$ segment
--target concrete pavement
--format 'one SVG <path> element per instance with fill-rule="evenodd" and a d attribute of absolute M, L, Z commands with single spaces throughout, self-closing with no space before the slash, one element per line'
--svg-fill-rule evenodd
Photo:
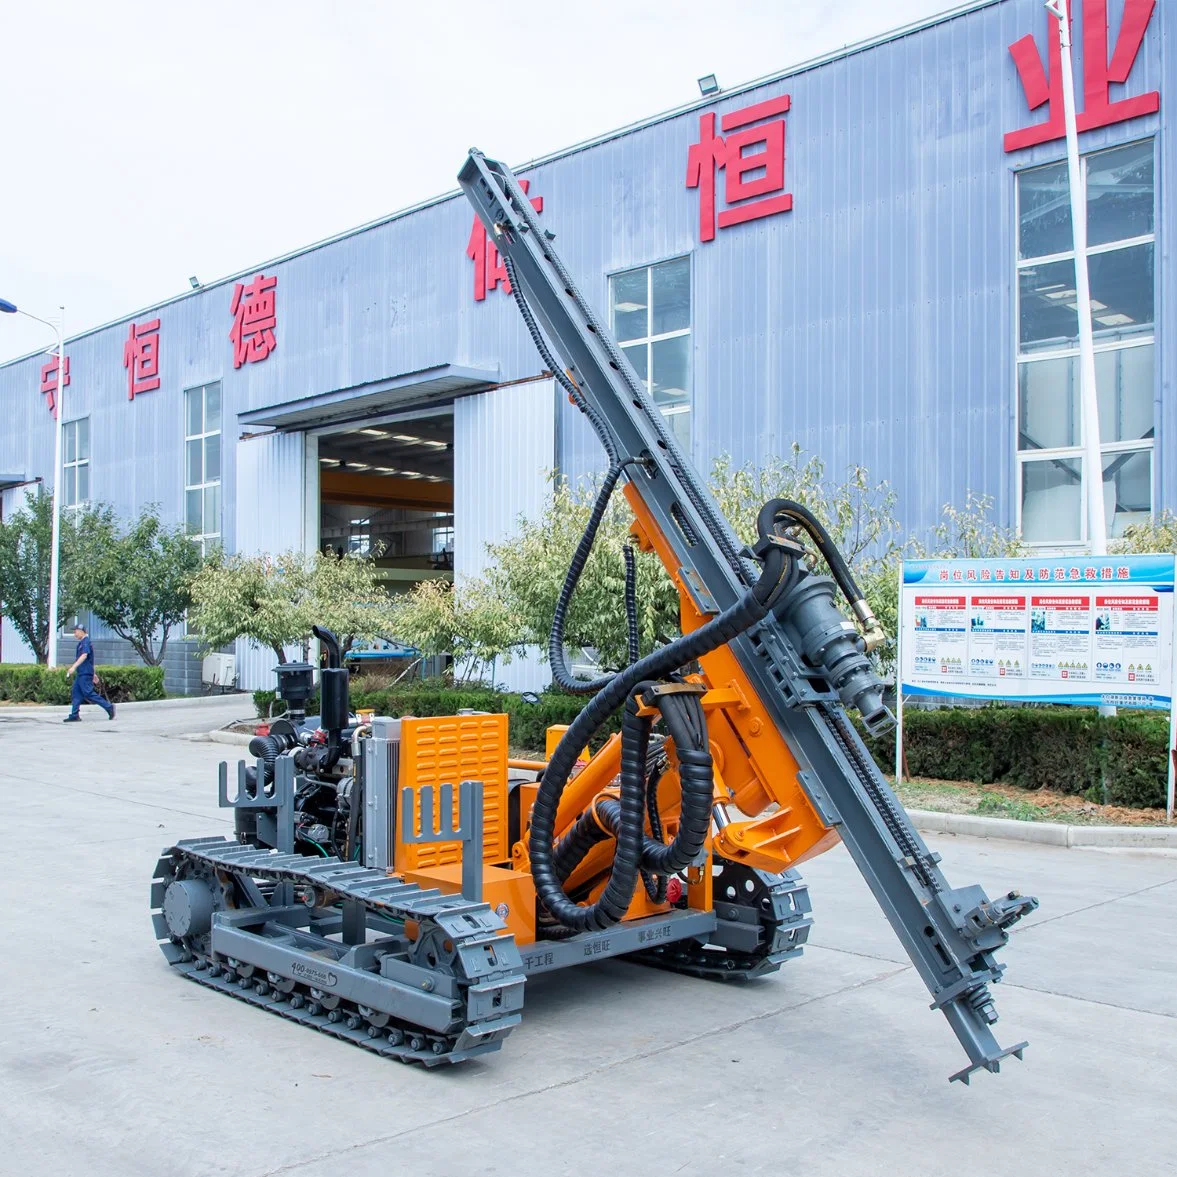
<path fill-rule="evenodd" d="M 997 988 L 1001 1041 L 1031 1040 L 1025 1061 L 976 1077 L 970 1089 L 945 1082 L 964 1057 L 842 849 L 805 866 L 817 922 L 804 956 L 764 982 L 732 989 L 612 961 L 530 980 L 523 1023 L 496 1056 L 432 1073 L 397 1065 L 171 976 L 153 940 L 148 912 L 149 881 L 158 851 L 172 840 L 231 829 L 215 802 L 215 764 L 238 750 L 182 738 L 246 714 L 249 700 L 228 698 L 187 707 L 124 710 L 113 724 L 86 708 L 84 724 L 61 726 L 64 709 L 0 708 L 0 778 L 7 846 L 0 969 L 0 1173 L 278 1177 L 501 1174 L 758 1173 L 835 1177 L 882 1174 L 1134 1174 L 1174 1173 L 1171 1084 L 1177 1067 L 1177 859 L 932 835 L 952 882 L 981 881 L 992 895 L 1016 886 L 1043 901 L 1006 950 L 1007 980 Z"/>

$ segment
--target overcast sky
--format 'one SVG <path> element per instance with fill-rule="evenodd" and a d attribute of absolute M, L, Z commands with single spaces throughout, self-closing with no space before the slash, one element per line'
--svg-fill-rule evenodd
<path fill-rule="evenodd" d="M 590 3 L 358 0 L 182 0 L 178 3 L 76 0 L 0 5 L 0 296 L 48 319 L 64 304 L 69 335 L 187 290 L 189 274 L 211 281 L 450 189 L 470 144 L 515 165 L 694 99 L 699 76 L 714 72 L 727 88 L 951 7 L 949 0 L 786 0 L 594 0 Z M 40 348 L 50 333 L 18 316 L 0 316 L 0 361 Z"/>

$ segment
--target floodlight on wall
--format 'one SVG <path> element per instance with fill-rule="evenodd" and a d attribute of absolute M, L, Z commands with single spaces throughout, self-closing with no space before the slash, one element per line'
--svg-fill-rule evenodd
<path fill-rule="evenodd" d="M 718 93 L 720 90 L 716 75 L 710 74 L 698 78 L 698 84 L 701 95 L 705 97 Z"/>
<path fill-rule="evenodd" d="M 189 281 L 192 289 L 197 290 L 201 288 L 202 284 L 196 276 L 190 276 Z"/>

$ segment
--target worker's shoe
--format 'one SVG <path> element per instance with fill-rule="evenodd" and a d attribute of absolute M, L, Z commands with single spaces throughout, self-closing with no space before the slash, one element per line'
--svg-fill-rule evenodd
<path fill-rule="evenodd" d="M 112 704 L 109 711 L 108 716 L 108 720 L 114 720 L 116 715 L 116 707 Z"/>
<path fill-rule="evenodd" d="M 71 714 L 64 718 L 63 722 L 67 723 L 72 722 L 80 722 L 80 715 L 75 714 Z"/>

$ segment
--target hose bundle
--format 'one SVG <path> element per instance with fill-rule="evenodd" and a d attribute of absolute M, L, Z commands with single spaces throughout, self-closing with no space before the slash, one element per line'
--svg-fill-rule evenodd
<path fill-rule="evenodd" d="M 646 765 L 651 719 L 638 714 L 634 693 L 730 641 L 766 617 L 774 602 L 791 586 L 795 565 L 783 548 L 767 547 L 761 576 L 740 601 L 693 632 L 657 650 L 611 677 L 570 725 L 547 766 L 532 810 L 529 846 L 532 874 L 539 897 L 556 921 L 573 930 L 601 930 L 619 921 L 627 910 L 642 867 L 664 874 L 681 869 L 698 855 L 709 828 L 712 788 L 712 769 L 701 705 L 692 694 L 658 696 L 662 717 L 678 749 L 683 785 L 682 814 L 678 834 L 669 846 L 646 838 L 644 828 L 647 787 Z M 552 846 L 558 804 L 579 752 L 611 714 L 624 705 L 619 799 L 601 798 L 557 847 Z M 563 893 L 563 882 L 595 842 L 608 835 L 617 838 L 612 871 L 603 893 L 595 903 L 582 906 Z M 601 830 L 598 838 L 585 818 L 590 818 Z"/>

